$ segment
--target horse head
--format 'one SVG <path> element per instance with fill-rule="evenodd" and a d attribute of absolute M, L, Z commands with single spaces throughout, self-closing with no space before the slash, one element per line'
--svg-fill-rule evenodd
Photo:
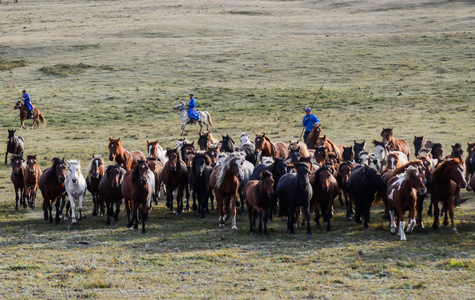
<path fill-rule="evenodd" d="M 260 175 L 262 190 L 268 195 L 272 194 L 274 191 L 274 187 L 273 189 L 274 184 L 274 180 L 271 172 L 267 170 L 264 170 Z"/>
<path fill-rule="evenodd" d="M 210 166 L 211 164 L 211 160 L 209 156 L 205 153 L 197 153 L 193 159 L 192 166 L 194 172 L 200 176 L 202 176 L 206 166 Z"/>
<path fill-rule="evenodd" d="M 353 169 L 353 163 L 349 161 L 345 161 L 339 165 L 338 172 L 339 177 L 341 178 L 341 182 L 344 187 L 348 187 L 348 180 L 351 173 Z"/>
<path fill-rule="evenodd" d="M 80 164 L 80 160 L 66 160 L 67 165 L 70 172 L 71 181 L 74 183 L 76 183 L 81 173 Z"/>
<path fill-rule="evenodd" d="M 93 157 L 88 168 L 88 174 L 91 174 L 91 178 L 97 179 L 102 175 L 104 174 L 104 164 L 103 155 L 99 156 L 95 156 L 93 153 L 92 157 Z"/>
<path fill-rule="evenodd" d="M 112 165 L 107 167 L 106 171 L 106 175 L 105 175 L 110 182 L 111 186 L 115 189 L 117 189 L 120 185 L 122 183 L 123 177 L 125 173 L 125 169 L 122 168 L 118 165 Z"/>
<path fill-rule="evenodd" d="M 21 109 L 23 105 L 21 100 L 17 101 L 14 107 L 15 111 L 17 109 Z"/>
<path fill-rule="evenodd" d="M 8 129 L 8 142 L 10 143 L 14 143 L 14 139 L 15 137 L 14 135 L 16 131 L 15 129 Z"/>
<path fill-rule="evenodd" d="M 474 164 L 475 162 L 475 160 L 473 158 L 475 155 L 475 142 L 473 143 L 471 143 L 467 142 L 467 152 L 468 154 L 467 159 L 467 163 L 472 164 Z"/>
<path fill-rule="evenodd" d="M 452 149 L 451 157 L 454 158 L 464 159 L 463 158 L 463 152 L 462 145 L 459 143 L 454 144 L 456 145 L 451 145 Z"/>
<path fill-rule="evenodd" d="M 147 140 L 148 157 L 149 157 L 153 158 L 158 157 L 158 139 L 157 141 L 153 141 L 151 142 Z"/>
<path fill-rule="evenodd" d="M 179 164 L 179 158 L 178 149 L 174 148 L 176 149 L 167 149 L 166 155 L 168 158 L 168 162 L 170 169 L 170 171 L 175 172 L 177 171 L 177 168 Z"/>
<path fill-rule="evenodd" d="M 424 195 L 427 191 L 427 189 L 423 182 L 424 180 L 422 173 L 418 172 L 418 169 L 414 166 L 410 166 L 406 169 L 404 181 L 407 181 L 412 188 L 416 189 L 418 195 Z"/>
<path fill-rule="evenodd" d="M 325 165 L 324 165 L 317 170 L 315 174 L 315 182 L 321 189 L 325 193 L 329 191 L 332 181 L 332 177 L 333 177 L 331 168 L 329 166 Z"/>
<path fill-rule="evenodd" d="M 22 173 L 23 165 L 23 157 L 20 155 L 15 155 L 11 158 L 12 174 L 15 176 L 17 176 L 21 174 Z"/>
<path fill-rule="evenodd" d="M 65 162 L 65 158 L 61 159 L 57 157 L 56 157 L 52 159 L 53 165 L 51 169 L 53 173 L 52 174 L 57 178 L 60 183 L 63 183 L 65 180 L 65 171 L 66 167 Z"/>
<path fill-rule="evenodd" d="M 35 166 L 37 163 L 37 155 L 27 155 L 26 167 L 30 175 L 35 175 Z"/>
<path fill-rule="evenodd" d="M 110 137 L 109 138 L 109 143 L 108 147 L 109 151 L 109 159 L 110 161 L 114 161 L 116 157 L 116 156 L 120 155 L 120 153 L 122 150 L 122 145 L 120 140 L 120 136 L 118 139 L 114 139 Z"/>
<path fill-rule="evenodd" d="M 357 143 L 355 140 L 354 143 L 353 149 L 354 151 L 355 159 L 358 160 L 359 156 L 362 151 L 365 151 L 365 140 L 361 143 Z"/>
<path fill-rule="evenodd" d="M 173 106 L 173 110 L 180 111 L 184 110 L 185 108 L 185 104 L 186 103 L 182 102 L 180 104 Z"/>
<path fill-rule="evenodd" d="M 343 161 L 353 161 L 355 156 L 353 151 L 353 147 L 351 146 L 349 147 L 343 146 L 343 151 L 342 158 L 343 156 Z"/>
<path fill-rule="evenodd" d="M 383 128 L 382 132 L 380 134 L 383 139 L 383 142 L 386 142 L 392 140 L 393 132 L 393 128 Z"/>
<path fill-rule="evenodd" d="M 144 160 L 139 160 L 137 165 L 132 174 L 132 180 L 135 182 L 140 182 L 140 184 L 145 185 L 147 184 L 148 180 L 148 175 L 149 167 L 146 161 Z"/>
<path fill-rule="evenodd" d="M 297 177 L 296 175 L 298 185 L 301 190 L 303 190 L 307 188 L 309 183 L 309 169 L 307 165 L 307 164 L 298 162 L 300 163 L 295 163 L 294 165 L 297 171 Z"/>

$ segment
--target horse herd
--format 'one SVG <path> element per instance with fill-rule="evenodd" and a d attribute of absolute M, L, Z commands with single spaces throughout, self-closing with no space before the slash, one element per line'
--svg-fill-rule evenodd
<path fill-rule="evenodd" d="M 103 155 L 92 155 L 85 178 L 81 171 L 80 160 L 52 159 L 52 166 L 42 171 L 34 154 L 23 158 L 24 139 L 14 136 L 14 130 L 10 130 L 5 163 L 8 153 L 12 153 L 11 164 L 11 179 L 16 193 L 16 209 L 21 205 L 34 209 L 37 188 L 42 192 L 44 219 L 53 224 L 52 208 L 56 207 L 55 223 L 71 218 L 71 222 L 76 223 L 76 200 L 79 220 L 83 218 L 82 203 L 87 190 L 91 193 L 94 205 L 92 216 L 107 216 L 107 225 L 111 224 L 111 217 L 118 221 L 121 203 L 124 203 L 128 221 L 127 227 L 137 229 L 141 221 L 143 234 L 150 209 L 158 203 L 161 190 L 166 193 L 166 205 L 171 212 L 179 214 L 191 207 L 202 219 L 217 204 L 220 228 L 231 218 L 232 229 L 237 229 L 236 217 L 239 205 L 242 214 L 247 206 L 251 234 L 255 229 L 268 235 L 267 222 L 275 218 L 286 218 L 288 232 L 293 234 L 295 225 L 306 224 L 307 235 L 311 235 L 310 215 L 314 212 L 316 225 L 320 227 L 320 215 L 327 224 L 326 230 L 330 232 L 335 198 L 346 207 L 346 218 L 368 227 L 371 206 L 383 201 L 392 234 L 397 232 L 401 240 L 406 240 L 405 232 L 410 233 L 416 225 L 423 227 L 422 218 L 423 200 L 430 195 L 431 205 L 428 213 L 434 217 L 432 228 L 439 228 L 439 215 L 444 214 L 444 225 L 451 221 L 452 231 L 456 232 L 454 220 L 454 205 L 461 204 L 460 188 L 475 189 L 475 143 L 468 143 L 466 160 L 460 143 L 452 146 L 452 153 L 444 157 L 441 144 L 424 141 L 422 137 L 414 137 L 416 158 L 411 161 L 407 142 L 393 137 L 393 128 L 384 128 L 381 133 L 382 141 L 373 140 L 374 152 L 365 151 L 366 143 L 356 143 L 350 147 L 336 145 L 323 135 L 320 125 L 316 125 L 308 138 L 307 145 L 299 141 L 272 142 L 266 134 L 257 134 L 252 142 L 247 133 L 242 133 L 238 146 L 228 134 L 219 141 L 208 131 L 200 132 L 197 144 L 184 139 L 176 140 L 176 148 L 163 150 L 157 141 L 147 141 L 147 156 L 140 151 L 127 151 L 120 140 L 109 137 L 109 160 L 116 164 L 106 166 Z M 409 222 L 405 229 L 404 214 L 409 211 Z M 440 212 L 439 201 L 443 205 Z"/>

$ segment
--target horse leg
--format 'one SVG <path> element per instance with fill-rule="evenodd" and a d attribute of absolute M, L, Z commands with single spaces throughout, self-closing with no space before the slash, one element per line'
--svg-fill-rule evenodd
<path fill-rule="evenodd" d="M 440 226 L 439 221 L 439 211 L 438 202 L 436 200 L 432 200 L 433 209 L 434 215 L 433 213 L 434 219 L 432 227 L 434 229 L 439 229 Z"/>
<path fill-rule="evenodd" d="M 113 203 L 111 202 L 105 206 L 107 206 L 107 219 L 106 226 L 110 226 L 111 225 L 110 218 L 113 213 Z"/>
<path fill-rule="evenodd" d="M 69 202 L 71 210 L 71 224 L 75 224 L 76 222 L 75 208 L 75 203 L 74 199 L 71 194 L 68 193 Z"/>
<path fill-rule="evenodd" d="M 311 237 L 311 233 L 310 210 L 310 202 L 305 209 L 305 216 L 307 224 L 307 237 Z"/>
<path fill-rule="evenodd" d="M 146 232 L 145 226 L 145 222 L 147 218 L 147 214 L 146 210 L 142 207 L 141 211 L 142 227 L 142 233 L 145 234 Z"/>
<path fill-rule="evenodd" d="M 321 226 L 319 221 L 320 215 L 320 210 L 318 206 L 319 205 L 314 205 L 315 215 L 315 219 L 314 219 L 316 223 L 316 227 L 319 228 Z"/>
<path fill-rule="evenodd" d="M 452 231 L 454 234 L 458 233 L 456 227 L 455 228 L 454 217 L 454 205 L 453 200 L 448 206 L 448 213 L 446 213 L 446 215 L 449 214 L 450 216 Z"/>
<path fill-rule="evenodd" d="M 294 208 L 290 208 L 288 212 L 288 216 L 287 225 L 288 233 L 290 234 L 294 234 L 294 228 L 295 214 L 295 210 Z"/>
<path fill-rule="evenodd" d="M 214 204 L 214 200 L 215 198 L 211 187 L 209 187 L 209 197 L 211 204 L 211 211 L 214 211 L 215 209 Z M 206 207 L 206 210 L 208 210 L 208 207 Z"/>
<path fill-rule="evenodd" d="M 423 202 L 426 195 L 426 194 L 422 195 L 418 195 L 417 197 L 416 206 L 416 225 L 422 227 L 420 228 L 424 228 L 424 226 L 422 220 Z"/>
<path fill-rule="evenodd" d="M 53 203 L 51 199 L 49 202 L 49 205 L 47 207 L 47 218 L 49 219 L 49 223 L 52 224 L 53 224 L 53 217 L 52 213 L 53 209 Z M 48 211 L 49 213 L 49 218 L 48 215 Z"/>
<path fill-rule="evenodd" d="M 244 210 L 245 202 L 245 198 L 244 191 L 240 191 L 239 193 L 239 197 L 240 201 L 241 210 L 240 214 L 243 215 L 245 214 Z"/>
<path fill-rule="evenodd" d="M 116 205 L 116 210 L 114 214 L 114 221 L 117 222 L 118 220 L 118 216 L 120 212 L 120 210 L 121 200 L 120 200 L 115 203 Z M 112 214 L 113 207 L 113 203 L 110 204 L 111 208 L 111 212 Z"/>
<path fill-rule="evenodd" d="M 193 202 L 193 206 L 192 207 L 193 211 L 197 211 L 198 210 L 197 199 L 197 194 L 194 190 L 192 193 Z"/>
<path fill-rule="evenodd" d="M 415 212 L 414 208 L 411 208 L 409 211 L 409 222 L 408 226 L 406 230 L 406 233 L 412 233 L 415 225 L 416 224 L 415 219 Z"/>
<path fill-rule="evenodd" d="M 258 210 L 259 224 L 258 233 L 261 234 L 262 232 L 262 223 L 263 213 L 262 209 L 260 209 Z"/>
<path fill-rule="evenodd" d="M 255 216 L 252 211 L 252 208 L 250 208 L 248 214 L 249 212 L 249 216 L 250 230 L 250 234 L 253 234 L 254 232 L 253 225 L 254 227 Z"/>
<path fill-rule="evenodd" d="M 448 206 L 449 204 L 447 202 L 443 202 L 442 208 L 442 212 L 444 212 L 444 218 L 443 225 L 446 226 L 448 225 L 448 216 L 447 212 Z M 452 203 L 454 202 L 452 199 Z M 440 216 L 442 217 L 442 213 Z"/>
<path fill-rule="evenodd" d="M 262 212 L 263 215 L 262 218 L 264 225 L 264 235 L 268 236 L 267 223 L 267 210 L 265 209 L 263 209 Z"/>
<path fill-rule="evenodd" d="M 217 208 L 217 209 L 219 213 L 219 227 L 224 227 L 225 217 L 224 205 L 223 200 L 221 194 L 216 194 Z"/>
<path fill-rule="evenodd" d="M 428 216 L 433 216 L 433 205 L 432 200 L 429 205 L 428 211 L 427 212 Z"/>
<path fill-rule="evenodd" d="M 134 230 L 138 230 L 138 221 L 139 223 L 138 216 L 138 208 L 133 207 L 135 208 L 132 209 L 133 213 L 133 218 L 132 222 L 134 223 L 133 226 Z"/>
<path fill-rule="evenodd" d="M 84 218 L 82 210 L 83 208 L 82 203 L 83 205 L 83 196 L 81 196 L 83 195 L 79 196 L 79 200 L 78 215 L 79 221 L 80 221 Z"/>
<path fill-rule="evenodd" d="M 18 188 L 15 188 L 15 190 L 16 198 L 15 196 L 16 201 L 15 210 L 18 210 L 19 208 L 19 201 Z"/>
<path fill-rule="evenodd" d="M 396 227 L 394 222 L 394 218 L 395 212 L 394 210 L 389 210 L 389 212 L 390 230 L 391 234 L 395 234 L 396 232 Z"/>
<path fill-rule="evenodd" d="M 62 197 L 60 196 L 58 197 L 57 197 L 55 205 L 56 207 L 56 214 L 55 223 L 58 224 L 59 224 L 60 220 L 60 215 L 62 210 L 60 206 L 61 206 L 61 199 Z"/>
<path fill-rule="evenodd" d="M 366 205 L 368 207 L 365 207 L 364 226 L 364 228 L 369 228 L 370 216 L 370 211 L 371 203 L 370 203 Z"/>
<path fill-rule="evenodd" d="M 98 214 L 98 201 L 97 196 L 96 194 L 92 194 L 93 206 L 92 216 L 97 216 Z"/>
<path fill-rule="evenodd" d="M 333 216 L 332 208 L 330 207 L 331 208 L 327 208 L 326 212 L 327 226 L 326 230 L 327 232 L 331 232 L 331 219 Z"/>
<path fill-rule="evenodd" d="M 173 213 L 173 196 L 172 191 L 171 191 L 167 193 L 167 203 L 166 205 L 169 209 L 170 207 L 170 213 L 174 214 Z"/>

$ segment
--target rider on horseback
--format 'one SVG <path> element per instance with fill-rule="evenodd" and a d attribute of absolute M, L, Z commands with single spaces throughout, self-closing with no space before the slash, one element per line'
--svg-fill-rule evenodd
<path fill-rule="evenodd" d="M 29 114 L 29 118 L 33 118 L 33 107 L 31 103 L 31 100 L 29 94 L 25 91 L 27 90 L 23 90 L 22 93 L 23 93 L 22 98 L 23 101 L 25 106 L 27 109 Z"/>
<path fill-rule="evenodd" d="M 193 124 L 201 118 L 196 110 L 197 105 L 195 100 L 193 96 L 194 96 L 193 93 L 190 93 L 190 100 L 188 106 L 188 115 L 190 119 L 190 123 Z"/>

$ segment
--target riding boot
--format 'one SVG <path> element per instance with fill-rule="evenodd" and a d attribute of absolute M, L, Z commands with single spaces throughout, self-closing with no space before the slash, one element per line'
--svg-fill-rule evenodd
<path fill-rule="evenodd" d="M 32 118 L 34 117 L 33 112 L 34 111 L 29 111 L 29 117 Z"/>

